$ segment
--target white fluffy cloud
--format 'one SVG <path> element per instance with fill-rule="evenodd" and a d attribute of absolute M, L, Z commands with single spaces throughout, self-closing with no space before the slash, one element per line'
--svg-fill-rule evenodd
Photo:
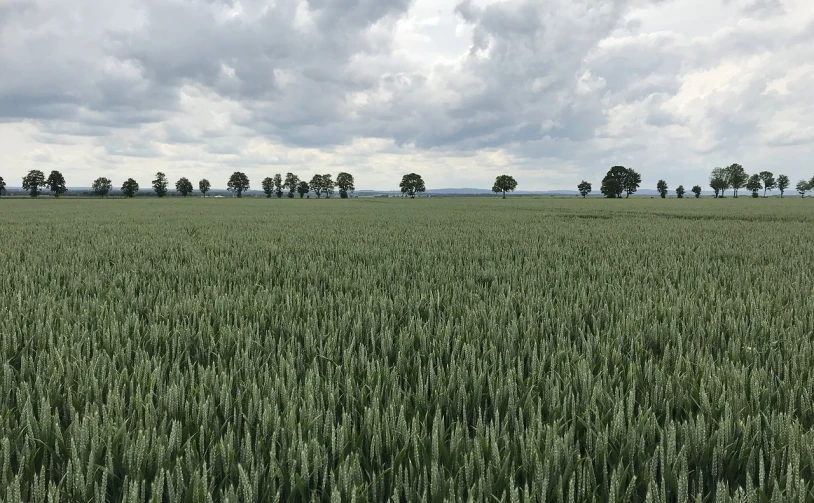
<path fill-rule="evenodd" d="M 232 171 L 243 170 L 254 179 L 289 170 L 306 177 L 315 172 L 351 171 L 360 188 L 393 189 L 404 172 L 422 172 L 429 187 L 489 187 L 496 174 L 513 173 L 523 189 L 571 189 L 583 178 L 597 182 L 610 165 L 623 164 L 639 169 L 648 188 L 662 177 L 673 185 L 703 183 L 712 167 L 738 161 L 751 171 L 768 169 L 797 179 L 814 175 L 809 160 L 814 149 L 814 99 L 809 91 L 814 83 L 814 14 L 808 0 L 462 0 L 120 0 L 114 1 L 0 0 L 0 174 L 13 186 L 29 169 L 61 169 L 72 186 L 87 185 L 97 176 L 109 176 L 116 183 L 131 176 L 146 183 L 158 169 L 172 177 L 208 177 L 221 188 Z"/>

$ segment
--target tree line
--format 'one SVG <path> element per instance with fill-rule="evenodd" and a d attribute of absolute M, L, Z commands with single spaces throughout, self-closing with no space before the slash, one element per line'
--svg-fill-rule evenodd
<path fill-rule="evenodd" d="M 330 198 L 338 191 L 340 198 L 348 198 L 355 190 L 354 176 L 346 172 L 340 172 L 334 180 L 331 174 L 316 174 L 307 182 L 289 171 L 284 177 L 280 174 L 264 178 L 261 183 L 262 190 L 267 198 L 275 197 L 302 198 L 311 193 L 318 197 Z M 749 176 L 740 164 L 733 164 L 727 167 L 715 167 L 710 175 L 709 184 L 713 190 L 716 198 L 725 196 L 727 190 L 732 190 L 733 197 L 738 197 L 738 191 L 743 188 L 751 192 L 752 197 L 758 198 L 761 189 L 765 198 L 767 191 L 778 189 L 782 198 L 790 183 L 789 177 L 781 174 L 777 178 L 767 170 Z M 641 175 L 633 169 L 622 166 L 612 166 L 601 182 L 600 192 L 607 198 L 627 198 L 641 187 Z M 48 188 L 56 198 L 68 192 L 63 174 L 55 170 L 46 178 L 42 171 L 32 170 L 22 179 L 22 187 L 33 197 L 38 196 L 43 188 Z M 401 193 L 412 198 L 426 191 L 425 183 L 420 174 L 410 173 L 403 176 L 399 186 Z M 250 180 L 245 173 L 235 171 L 227 181 L 227 189 L 240 198 L 250 187 Z M 515 191 L 518 185 L 513 176 L 503 174 L 496 177 L 492 191 L 505 197 L 507 193 Z M 94 194 L 101 197 L 107 196 L 113 187 L 111 180 L 101 176 L 92 182 L 91 189 Z M 167 196 L 169 183 L 167 176 L 159 171 L 152 182 L 152 188 L 157 197 Z M 184 198 L 194 192 L 193 183 L 187 178 L 182 176 L 175 184 L 176 191 Z M 126 197 L 133 197 L 141 190 L 139 185 L 133 178 L 129 178 L 121 185 L 121 192 Z M 814 177 L 810 181 L 800 179 L 795 188 L 801 196 L 814 189 Z M 576 189 L 583 198 L 592 193 L 592 183 L 582 180 Z M 666 198 L 669 193 L 669 186 L 665 180 L 658 180 L 656 188 L 661 198 Z M 198 181 L 198 189 L 204 198 L 211 189 L 211 184 L 206 178 Z M 677 198 L 684 198 L 687 189 L 680 184 L 675 190 Z M 694 185 L 690 190 L 696 198 L 701 197 L 702 189 L 701 185 Z M 0 195 L 4 192 L 6 184 L 0 176 Z"/>
<path fill-rule="evenodd" d="M 709 186 L 713 189 L 715 198 L 724 198 L 727 190 L 732 190 L 733 197 L 738 197 L 738 191 L 743 188 L 750 192 L 752 197 L 756 198 L 760 197 L 760 190 L 765 198 L 767 192 L 778 188 L 781 199 L 785 192 L 790 186 L 790 180 L 788 176 L 782 174 L 776 177 L 771 171 L 763 171 L 748 176 L 741 164 L 736 163 L 726 167 L 717 167 L 712 170 L 709 180 Z M 633 169 L 622 166 L 612 166 L 601 182 L 600 192 L 607 198 L 621 198 L 624 193 L 626 199 L 638 190 L 641 184 L 641 175 Z M 800 195 L 804 197 L 807 191 L 814 190 L 814 177 L 810 180 L 801 180 L 796 184 L 796 189 Z M 661 178 L 656 185 L 656 189 L 661 198 L 666 198 L 669 193 L 669 187 L 667 182 Z M 583 198 L 592 192 L 592 183 L 582 180 L 576 189 Z M 682 184 L 675 188 L 676 197 L 682 198 L 686 195 L 686 189 Z M 701 197 L 702 189 L 701 185 L 695 185 L 690 189 L 696 198 Z"/>

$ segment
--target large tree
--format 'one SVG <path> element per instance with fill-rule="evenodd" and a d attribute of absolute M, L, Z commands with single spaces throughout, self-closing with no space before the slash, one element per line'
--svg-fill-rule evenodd
<path fill-rule="evenodd" d="M 46 182 L 43 172 L 38 170 L 31 170 L 22 180 L 22 189 L 29 191 L 31 197 L 35 197 L 39 195 L 42 187 L 44 187 Z"/>
<path fill-rule="evenodd" d="M 349 193 L 353 193 L 355 190 L 354 179 L 353 175 L 346 172 L 340 172 L 337 177 L 336 181 L 336 185 L 339 190 L 340 198 L 349 198 Z"/>
<path fill-rule="evenodd" d="M 282 177 L 279 173 L 274 175 L 273 180 L 274 181 L 275 193 L 278 198 L 281 198 L 283 194 L 283 184 Z"/>
<path fill-rule="evenodd" d="M 760 174 L 752 174 L 748 179 L 746 183 L 746 189 L 752 192 L 752 198 L 758 198 L 759 196 L 758 192 L 763 188 L 761 181 Z"/>
<path fill-rule="evenodd" d="M 235 193 L 238 198 L 242 197 L 242 193 L 250 189 L 250 183 L 248 178 L 245 173 L 241 172 L 234 172 L 231 176 L 229 180 L 227 185 L 227 189 L 232 192 Z"/>
<path fill-rule="evenodd" d="M 128 178 L 123 184 L 121 188 L 122 193 L 127 197 L 130 198 L 134 197 L 139 190 L 139 184 L 132 178 Z"/>
<path fill-rule="evenodd" d="M 701 194 L 702 191 L 702 187 L 699 185 L 695 185 L 691 190 L 694 194 L 696 198 L 699 198 Z"/>
<path fill-rule="evenodd" d="M 591 183 L 584 180 L 582 180 L 580 184 L 578 186 L 578 190 L 581 196 L 584 198 L 592 191 L 592 187 Z"/>
<path fill-rule="evenodd" d="M 315 174 L 312 178 L 308 184 L 311 191 L 313 191 L 317 198 L 321 198 L 323 187 L 323 176 L 319 174 Z"/>
<path fill-rule="evenodd" d="M 332 178 L 332 175 L 328 174 L 322 174 L 322 191 L 326 197 L 326 198 L 330 198 L 334 194 L 336 185 Z"/>
<path fill-rule="evenodd" d="M 175 185 L 176 190 L 184 197 L 186 197 L 193 192 L 193 186 L 190 180 L 185 177 L 183 177 L 177 181 Z"/>
<path fill-rule="evenodd" d="M 675 190 L 678 199 L 679 198 L 683 198 L 686 191 L 686 190 L 683 185 L 679 185 Z"/>
<path fill-rule="evenodd" d="M 710 187 L 713 189 L 716 198 L 725 196 L 725 191 L 729 188 L 729 183 L 728 174 L 726 168 L 719 167 L 715 167 L 712 171 L 709 182 Z"/>
<path fill-rule="evenodd" d="M 0 195 L 2 195 L 5 191 L 6 184 L 2 176 L 0 176 Z"/>
<path fill-rule="evenodd" d="M 602 181 L 600 191 L 606 198 L 620 198 L 622 193 L 625 191 L 628 174 L 628 169 L 622 166 L 613 166 L 606 174 Z"/>
<path fill-rule="evenodd" d="M 492 191 L 496 193 L 502 193 L 502 198 L 506 200 L 506 193 L 510 192 L 515 190 L 517 186 L 517 182 L 512 176 L 508 175 L 498 175 L 496 179 L 492 188 Z"/>
<path fill-rule="evenodd" d="M 288 190 L 288 198 L 294 198 L 294 192 L 297 190 L 299 182 L 299 177 L 290 172 L 286 174 L 284 185 L 283 183 L 283 188 Z"/>
<path fill-rule="evenodd" d="M 60 172 L 56 170 L 52 170 L 49 176 L 45 182 L 45 184 L 53 194 L 55 197 L 59 197 L 68 191 L 64 177 Z"/>
<path fill-rule="evenodd" d="M 657 184 L 657 190 L 659 193 L 661 198 L 666 198 L 668 193 L 668 186 L 666 181 L 664 180 L 659 180 Z"/>
<path fill-rule="evenodd" d="M 733 190 L 733 197 L 737 197 L 739 189 L 744 187 L 748 180 L 749 176 L 740 164 L 735 163 L 725 168 L 729 185 Z"/>
<path fill-rule="evenodd" d="M 112 181 L 105 177 L 100 177 L 93 181 L 92 186 L 92 190 L 95 195 L 102 197 L 106 196 L 112 188 Z"/>
<path fill-rule="evenodd" d="M 297 185 L 297 193 L 299 194 L 300 198 L 303 198 L 311 189 L 308 182 L 302 181 L 300 181 Z"/>
<path fill-rule="evenodd" d="M 207 179 L 203 179 L 199 181 L 199 189 L 204 197 L 206 197 L 207 193 L 211 190 L 211 184 Z"/>
<path fill-rule="evenodd" d="M 801 196 L 801 197 L 805 197 L 806 192 L 809 190 L 810 186 L 809 182 L 805 180 L 801 180 L 796 184 L 796 189 Z"/>
<path fill-rule="evenodd" d="M 426 190 L 424 181 L 420 174 L 411 173 L 410 174 L 404 175 L 399 185 L 401 192 L 407 195 L 411 198 L 415 198 L 416 194 L 422 193 Z"/>
<path fill-rule="evenodd" d="M 158 198 L 163 197 L 167 194 L 168 180 L 166 176 L 163 172 L 159 172 L 155 174 L 156 178 L 152 182 L 152 186 Z"/>
<path fill-rule="evenodd" d="M 275 187 L 273 178 L 267 177 L 262 180 L 261 185 L 263 191 L 266 195 L 267 198 L 271 198 L 274 192 Z"/>
<path fill-rule="evenodd" d="M 764 198 L 766 197 L 766 191 L 772 190 L 776 187 L 777 183 L 772 172 L 767 171 L 763 171 L 759 173 L 759 177 L 763 184 Z"/>
<path fill-rule="evenodd" d="M 787 175 L 780 174 L 777 179 L 777 187 L 780 192 L 780 197 L 783 198 L 784 193 L 786 189 L 790 186 L 790 180 Z"/>
<path fill-rule="evenodd" d="M 627 169 L 627 172 L 623 179 L 623 184 L 627 199 L 630 195 L 636 192 L 639 187 L 641 183 L 641 175 L 633 169 Z"/>

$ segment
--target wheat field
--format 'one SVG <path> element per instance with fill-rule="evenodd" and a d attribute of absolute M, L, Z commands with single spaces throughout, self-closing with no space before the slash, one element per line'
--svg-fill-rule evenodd
<path fill-rule="evenodd" d="M 7 502 L 106 501 L 479 501 L 814 502 L 814 200 L 797 198 L 606 199 L 473 198 L 310 200 L 266 199 L 0 200 L 0 498 Z"/>

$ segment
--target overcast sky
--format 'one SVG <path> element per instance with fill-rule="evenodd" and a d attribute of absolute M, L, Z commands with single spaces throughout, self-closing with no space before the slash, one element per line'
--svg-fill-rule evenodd
<path fill-rule="evenodd" d="M 809 0 L 155 0 L 0 0 L 0 175 L 13 187 L 29 169 L 61 170 L 70 186 L 88 186 L 95 177 L 108 176 L 117 187 L 129 176 L 147 186 L 157 170 L 165 171 L 170 179 L 208 177 L 216 188 L 224 188 L 232 170 L 245 171 L 257 189 L 263 177 L 291 171 L 308 180 L 313 173 L 352 172 L 358 189 L 396 189 L 403 173 L 422 173 L 428 187 L 490 187 L 497 174 L 512 174 L 525 190 L 572 189 L 584 178 L 597 184 L 610 166 L 620 164 L 638 169 L 647 189 L 664 177 L 672 187 L 706 183 L 711 167 L 740 162 L 748 172 L 768 170 L 798 179 L 814 176 L 814 11 Z"/>

